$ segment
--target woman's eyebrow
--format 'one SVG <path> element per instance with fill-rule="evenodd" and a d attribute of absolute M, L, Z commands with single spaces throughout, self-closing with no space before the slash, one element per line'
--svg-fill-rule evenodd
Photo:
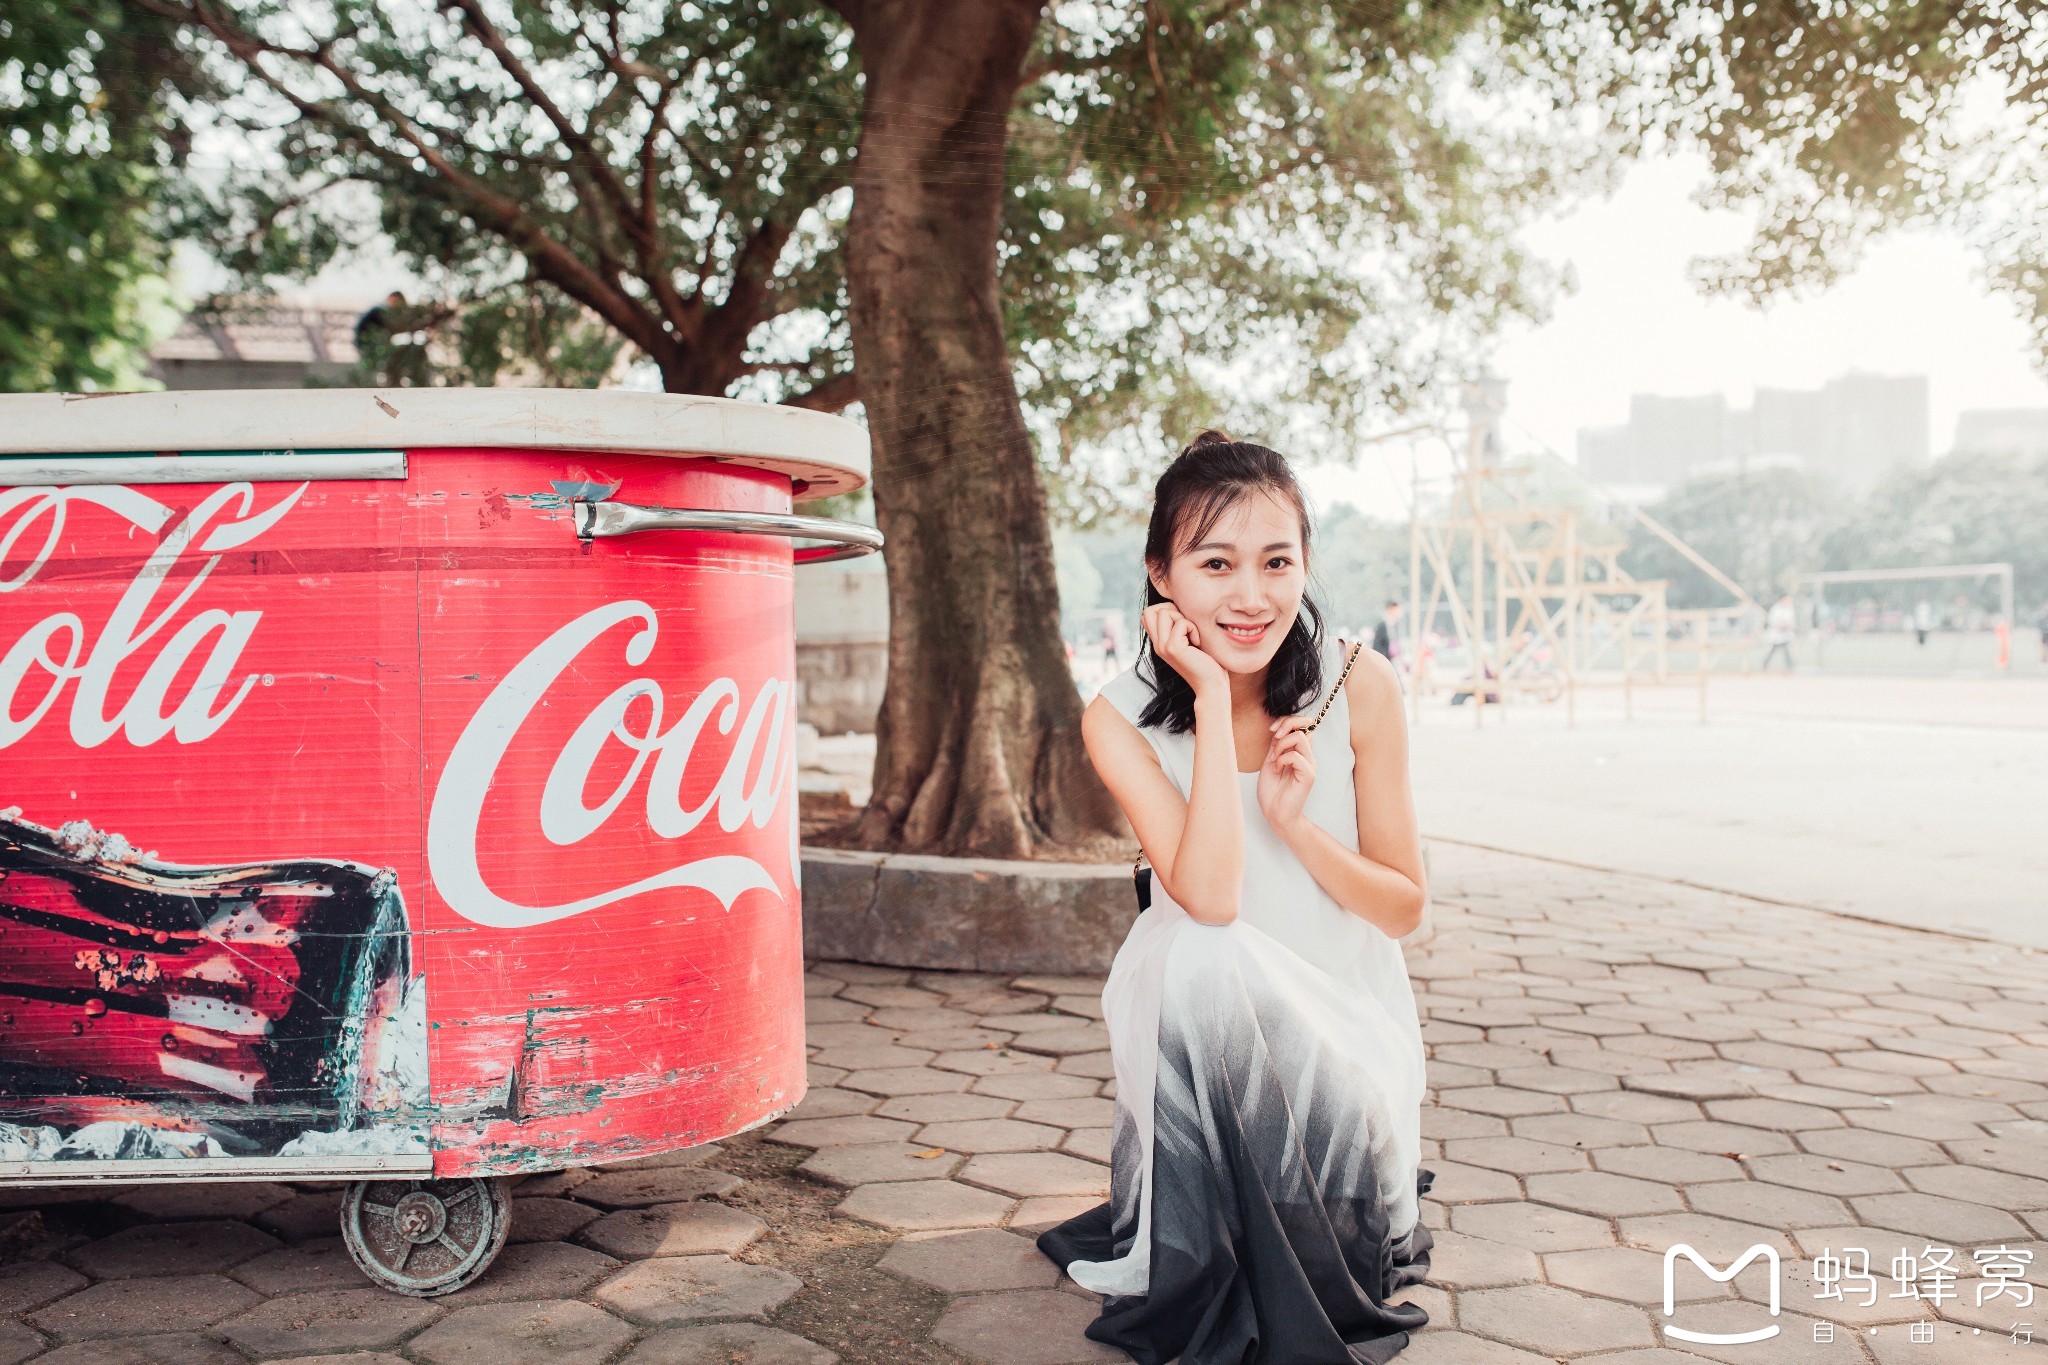
<path fill-rule="evenodd" d="M 1212 549 L 1231 551 L 1235 549 L 1233 545 L 1214 541 L 1191 547 L 1189 553 Z M 1293 548 L 1293 541 L 1283 541 L 1269 544 L 1263 548 L 1262 553 L 1272 552 L 1276 550 Z"/>

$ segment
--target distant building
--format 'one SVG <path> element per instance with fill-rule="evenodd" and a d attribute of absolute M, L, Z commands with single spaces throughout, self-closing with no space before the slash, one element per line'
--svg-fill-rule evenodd
<path fill-rule="evenodd" d="M 1886 376 L 1854 372 L 1831 380 L 1817 391 L 1758 388 L 1751 408 L 1731 408 L 1721 394 L 1687 397 L 1632 394 L 1628 424 L 1580 430 L 1578 440 L 1579 466 L 1590 477 L 1617 484 L 1668 486 L 1698 472 L 1750 469 L 1763 456 L 1774 466 L 1800 466 L 1855 488 L 1866 488 L 1891 468 L 1924 464 L 1929 457 L 1928 385 L 1925 376 Z"/>
<path fill-rule="evenodd" d="M 192 310 L 172 336 L 152 350 L 148 372 L 173 390 L 296 388 L 346 382 L 358 359 L 354 339 L 355 322 L 368 305 L 344 306 L 319 303 L 289 303 L 274 301 L 229 301 Z"/>
<path fill-rule="evenodd" d="M 1959 413 L 1954 449 L 1958 453 L 2016 454 L 2028 458 L 2048 457 L 2048 408 L 1967 410 Z"/>

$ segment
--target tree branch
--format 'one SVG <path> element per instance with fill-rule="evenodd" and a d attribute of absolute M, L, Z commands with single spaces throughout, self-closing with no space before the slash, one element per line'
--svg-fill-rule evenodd
<path fill-rule="evenodd" d="M 860 398 L 857 376 L 854 372 L 844 372 L 821 381 L 805 392 L 782 399 L 784 405 L 828 412 L 839 412 Z"/>

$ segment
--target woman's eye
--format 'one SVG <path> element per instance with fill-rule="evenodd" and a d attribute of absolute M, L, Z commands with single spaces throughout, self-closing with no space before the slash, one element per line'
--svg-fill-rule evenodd
<path fill-rule="evenodd" d="M 1270 562 L 1269 567 L 1275 565 L 1284 566 L 1291 562 L 1286 557 L 1277 557 Z"/>
<path fill-rule="evenodd" d="M 1225 563 L 1221 559 L 1212 557 L 1212 558 L 1204 562 L 1203 566 L 1205 569 L 1215 565 Z"/>

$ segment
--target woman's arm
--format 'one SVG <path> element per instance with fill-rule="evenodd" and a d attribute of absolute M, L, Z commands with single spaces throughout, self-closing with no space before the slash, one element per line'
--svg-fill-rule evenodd
<path fill-rule="evenodd" d="M 1216 698 L 1197 695 L 1192 799 L 1184 800 L 1140 731 L 1100 695 L 1083 710 L 1082 737 L 1093 766 L 1128 818 L 1165 893 L 1199 922 L 1215 925 L 1232 923 L 1239 913 L 1244 867 L 1243 809 L 1238 793 L 1228 696 Z"/>
<path fill-rule="evenodd" d="M 1339 905 L 1397 939 L 1418 928 L 1427 896 L 1419 836 L 1407 771 L 1407 731 L 1399 683 L 1390 662 L 1370 649 L 1362 651 L 1345 685 L 1354 760 L 1354 778 L 1360 848 L 1354 851 L 1304 816 L 1275 831 Z"/>

